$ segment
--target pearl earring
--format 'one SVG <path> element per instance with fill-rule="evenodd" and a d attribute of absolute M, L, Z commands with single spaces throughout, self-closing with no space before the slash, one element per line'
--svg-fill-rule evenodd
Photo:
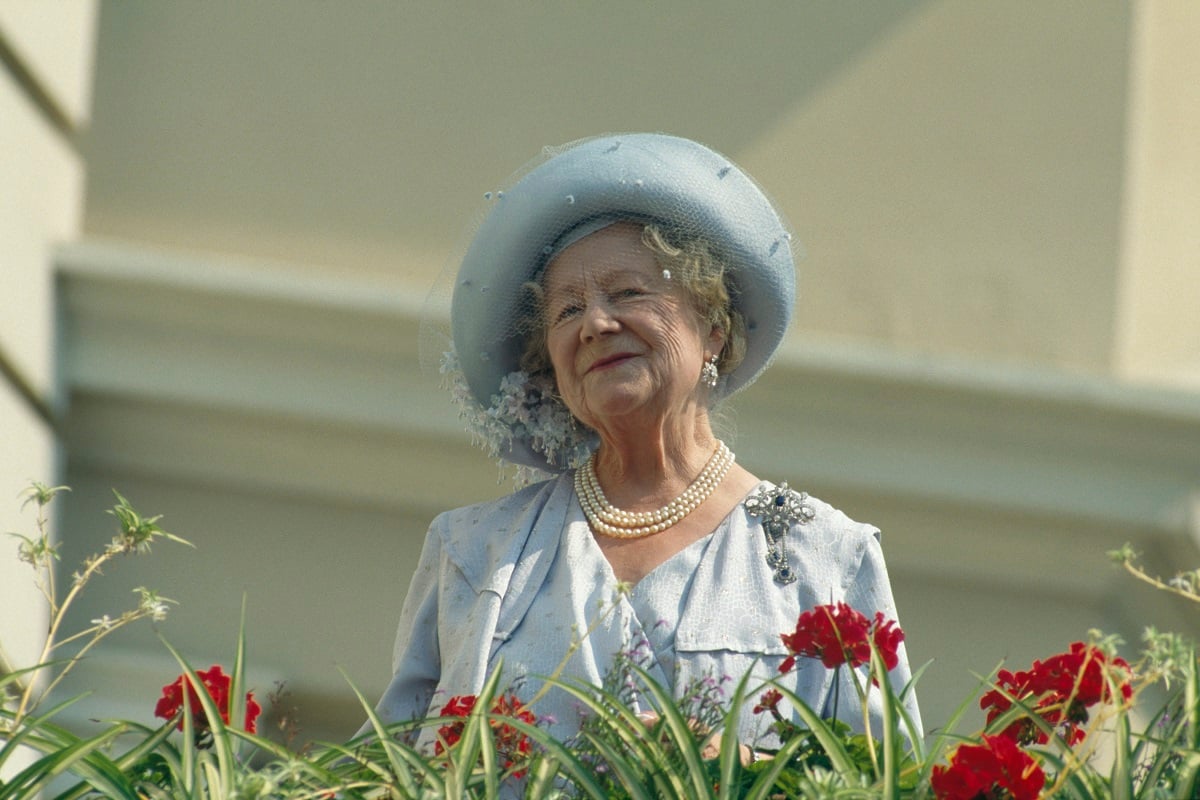
<path fill-rule="evenodd" d="M 717 384 L 719 375 L 717 364 L 719 358 L 718 354 L 713 354 L 709 360 L 702 367 L 700 379 L 702 383 L 710 388 L 715 388 Z"/>

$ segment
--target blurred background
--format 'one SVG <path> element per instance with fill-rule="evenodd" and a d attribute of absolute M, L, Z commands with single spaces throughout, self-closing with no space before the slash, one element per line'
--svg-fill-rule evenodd
<path fill-rule="evenodd" d="M 1163 575 L 1200 565 L 1200 4 L 1185 2 L 766 2 L 444 3 L 288 0 L 185 2 L 0 1 L 0 529 L 33 533 L 17 494 L 30 478 L 72 486 L 55 519 L 64 576 L 111 538 L 112 489 L 195 545 L 125 559 L 92 587 L 72 626 L 129 608 L 140 585 L 178 601 L 165 622 L 120 631 L 91 656 L 64 690 L 95 692 L 70 710 L 75 725 L 115 714 L 149 721 L 155 697 L 179 671 L 157 637 L 168 639 L 197 667 L 232 662 L 244 598 L 250 681 L 262 698 L 282 681 L 306 738 L 343 739 L 364 719 L 349 680 L 373 701 L 388 682 L 394 626 L 428 522 L 439 511 L 503 494 L 510 488 L 464 432 L 436 378 L 420 371 L 416 336 L 429 290 L 492 192 L 543 147 L 606 131 L 660 130 L 700 140 L 739 163 L 776 199 L 805 248 L 795 326 L 773 369 L 729 408 L 738 458 L 757 474 L 807 491 L 880 528 L 913 664 L 932 662 L 919 688 L 927 727 L 936 728 L 1000 660 L 1019 670 L 1099 628 L 1123 636 L 1132 659 L 1143 626 L 1200 634 L 1197 614 L 1116 570 L 1104 553 L 1129 541 Z M 0 547 L 0 635 L 17 661 L 33 657 L 46 616 L 12 541 Z"/>

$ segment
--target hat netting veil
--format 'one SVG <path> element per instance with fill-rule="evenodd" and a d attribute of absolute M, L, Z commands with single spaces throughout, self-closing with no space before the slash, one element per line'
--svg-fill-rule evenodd
<path fill-rule="evenodd" d="M 534 476 L 528 469 L 557 472 L 579 465 L 598 444 L 595 435 L 575 420 L 557 397 L 551 375 L 531 376 L 519 368 L 529 322 L 538 312 L 536 295 L 526 284 L 536 281 L 565 234 L 596 219 L 624 219 L 658 224 L 674 240 L 700 239 L 723 264 L 731 301 L 746 323 L 746 352 L 740 364 L 721 377 L 711 396 L 721 400 L 753 382 L 769 364 L 788 327 L 795 298 L 795 273 L 791 235 L 772 202 L 756 183 L 727 158 L 696 142 L 663 134 L 609 134 L 548 148 L 518 171 L 502 189 L 484 193 L 484 205 L 464 234 L 426 301 L 420 336 L 422 368 L 440 373 L 475 440 L 492 456 L 522 467 L 526 480 Z"/>

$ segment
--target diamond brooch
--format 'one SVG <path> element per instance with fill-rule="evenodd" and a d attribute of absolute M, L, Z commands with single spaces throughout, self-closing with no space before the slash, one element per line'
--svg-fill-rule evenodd
<path fill-rule="evenodd" d="M 815 509 L 807 503 L 808 493 L 793 491 L 785 482 L 774 488 L 765 487 L 746 500 L 744 506 L 750 516 L 762 518 L 762 525 L 768 548 L 767 563 L 773 570 L 775 583 L 787 585 L 796 581 L 796 575 L 789 562 L 783 537 L 793 524 L 805 524 L 815 517 Z"/>

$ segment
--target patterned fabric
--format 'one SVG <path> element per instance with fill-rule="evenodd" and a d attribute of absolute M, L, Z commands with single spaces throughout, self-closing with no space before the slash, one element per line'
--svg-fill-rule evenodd
<path fill-rule="evenodd" d="M 787 653 L 779 635 L 793 629 L 800 612 L 819 604 L 844 601 L 869 616 L 878 611 L 893 619 L 897 617 L 876 528 L 855 522 L 822 501 L 803 495 L 804 514 L 779 536 L 764 536 L 763 520 L 740 503 L 713 533 L 661 564 L 626 595 L 618 594 L 614 575 L 591 534 L 573 490 L 571 472 L 498 500 L 440 514 L 431 525 L 401 616 L 394 655 L 394 677 L 376 709 L 384 720 L 403 720 L 435 711 L 452 695 L 477 693 L 492 668 L 502 661 L 506 680 L 522 683 L 521 696 L 530 697 L 541 683 L 536 677 L 554 672 L 570 649 L 574 632 L 592 630 L 567 662 L 562 677 L 598 685 L 618 652 L 647 645 L 661 681 L 679 690 L 696 679 L 729 676 L 729 689 L 750 669 L 756 677 L 775 677 Z M 829 714 L 834 673 L 813 660 L 783 677 L 787 685 L 813 707 Z M 564 738 L 579 728 L 575 704 L 562 692 L 552 689 L 532 708 L 537 715 L 553 717 L 552 731 Z M 859 729 L 862 717 L 848 676 L 844 674 L 837 715 Z M 748 703 L 738 729 L 743 742 L 755 741 L 767 721 L 750 713 Z M 793 582 L 780 583 L 770 552 L 783 548 Z M 911 676 L 904 654 L 891 679 L 898 691 Z M 763 481 L 746 499 L 789 490 Z M 908 710 L 919 723 L 916 701 L 911 699 Z"/>

